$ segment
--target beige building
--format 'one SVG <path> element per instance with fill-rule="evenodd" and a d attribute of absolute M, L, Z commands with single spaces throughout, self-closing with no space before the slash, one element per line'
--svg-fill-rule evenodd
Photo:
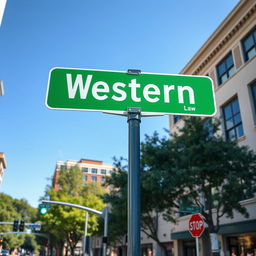
<path fill-rule="evenodd" d="M 6 165 L 6 160 L 5 155 L 4 153 L 0 153 L 0 185 L 2 184 L 4 172 L 7 166 Z"/>
<path fill-rule="evenodd" d="M 183 69 L 180 73 L 188 75 L 198 75 L 209 76 L 214 82 L 217 112 L 216 116 L 221 119 L 222 134 L 227 139 L 236 141 L 240 145 L 247 145 L 256 151 L 256 0 L 241 0 L 215 31 Z M 241 214 L 235 212 L 233 220 L 223 217 L 221 220 L 221 226 L 218 236 L 221 256 L 244 256 L 251 255 L 256 256 L 256 197 L 241 201 L 251 215 L 248 219 L 244 218 Z M 196 252 L 195 239 L 192 238 L 188 231 L 188 222 L 191 215 L 183 216 L 177 215 L 178 225 L 167 223 L 161 219 L 159 221 L 159 230 L 158 234 L 161 242 L 165 243 L 169 251 L 169 255 L 182 256 L 195 256 Z M 142 248 L 147 248 L 143 254 L 143 256 L 161 255 L 156 243 L 142 234 Z M 183 125 L 183 121 L 181 116 L 170 116 L 170 131 L 173 132 Z M 203 240 L 199 239 L 200 256 L 207 256 L 203 250 L 202 241 Z"/>
<path fill-rule="evenodd" d="M 229 140 L 235 140 L 240 145 L 247 145 L 252 149 L 256 150 L 256 0 L 241 0 L 233 10 L 194 56 L 181 72 L 181 74 L 198 75 L 206 75 L 212 78 L 214 83 L 216 100 L 217 112 L 216 116 L 220 118 L 222 123 L 222 133 L 225 138 Z M 241 255 L 256 255 L 256 197 L 241 201 L 251 215 L 249 219 L 244 218 L 241 214 L 235 213 L 234 218 L 230 219 L 223 217 L 221 220 L 221 227 L 218 235 L 218 239 L 220 244 L 220 252 L 222 256 Z M 174 256 L 191 256 L 195 255 L 195 242 L 188 232 L 188 221 L 190 216 L 178 217 L 179 223 L 171 228 L 171 236 L 174 246 Z M 170 130 L 174 131 L 183 124 L 181 116 L 170 116 Z M 202 241 L 200 241 L 200 255 L 206 255 L 203 251 Z"/>

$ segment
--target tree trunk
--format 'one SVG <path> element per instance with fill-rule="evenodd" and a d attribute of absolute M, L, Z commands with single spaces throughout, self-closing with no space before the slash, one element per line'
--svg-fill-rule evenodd
<path fill-rule="evenodd" d="M 202 247 L 203 255 L 211 255 L 211 243 L 209 234 L 208 229 L 208 228 L 203 232 L 202 239 Z"/>
<path fill-rule="evenodd" d="M 75 247 L 71 246 L 73 247 L 70 247 L 71 253 L 72 256 L 74 256 L 74 251 Z"/>
<path fill-rule="evenodd" d="M 167 249 L 166 247 L 165 247 L 163 243 L 162 244 L 159 240 L 157 241 L 156 241 L 160 248 L 161 248 L 161 252 L 162 252 L 164 256 L 167 256 L 167 252 L 168 254 Z"/>

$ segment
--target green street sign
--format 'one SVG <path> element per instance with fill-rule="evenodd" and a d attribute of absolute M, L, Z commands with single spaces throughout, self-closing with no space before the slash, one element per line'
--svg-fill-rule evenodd
<path fill-rule="evenodd" d="M 38 208 L 39 206 L 39 209 L 44 208 L 49 209 L 53 207 L 51 206 L 53 205 L 47 204 L 41 203 L 43 204 L 39 204 Z"/>
<path fill-rule="evenodd" d="M 204 116 L 213 116 L 216 112 L 216 108 L 213 82 L 209 77 L 195 76 L 145 73 L 137 74 L 130 74 L 127 72 L 61 68 L 54 68 L 49 72 L 49 77 L 46 101 L 46 106 L 51 109 L 68 110 L 77 110 L 92 111 L 111 112 L 119 114 L 126 114 L 128 108 L 140 108 L 142 115 L 159 115 L 166 114 Z"/>
<path fill-rule="evenodd" d="M 191 213 L 199 213 L 201 212 L 201 208 L 198 206 L 193 205 L 187 206 L 182 205 L 179 210 L 180 212 Z"/>

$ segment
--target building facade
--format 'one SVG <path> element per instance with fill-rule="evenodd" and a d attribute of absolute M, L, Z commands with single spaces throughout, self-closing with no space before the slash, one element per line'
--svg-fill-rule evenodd
<path fill-rule="evenodd" d="M 179 74 L 188 75 L 210 76 L 214 84 L 217 112 L 216 117 L 221 119 L 221 129 L 222 135 L 228 140 L 234 140 L 240 145 L 247 145 L 256 152 L 256 0 L 241 0 L 183 69 Z M 219 252 L 221 256 L 256 256 L 256 197 L 239 202 L 246 207 L 250 217 L 246 218 L 235 211 L 233 219 L 222 217 L 221 222 L 221 227 L 218 233 Z M 196 247 L 195 240 L 188 231 L 188 223 L 191 215 L 176 215 L 177 224 L 166 222 L 160 216 L 159 220 L 159 240 L 167 246 L 168 250 L 168 256 L 196 256 Z M 155 242 L 142 233 L 141 246 L 143 250 L 142 256 L 162 256 L 161 251 Z M 177 132 L 184 124 L 181 116 L 177 115 L 169 116 L 170 132 Z M 208 256 L 203 245 L 204 234 L 199 240 L 199 256 Z"/>
<path fill-rule="evenodd" d="M 237 5 L 194 56 L 181 72 L 180 74 L 209 76 L 213 80 L 215 92 L 217 112 L 216 117 L 220 118 L 222 134 L 227 140 L 234 140 L 240 145 L 246 145 L 256 151 L 256 0 L 241 0 Z M 233 219 L 222 217 L 221 222 L 221 227 L 218 233 L 218 239 L 220 247 L 220 255 L 225 256 L 256 255 L 256 197 L 239 202 L 248 209 L 250 217 L 246 218 L 236 212 Z M 177 216 L 178 224 L 171 227 L 171 239 L 173 240 L 175 256 L 192 256 L 196 255 L 195 241 L 188 232 L 188 222 L 191 215 L 186 216 Z M 170 116 L 170 131 L 173 132 L 183 125 L 183 121 L 181 116 Z M 200 256 L 206 255 L 203 248 L 202 239 L 200 239 Z"/>
<path fill-rule="evenodd" d="M 61 168 L 68 168 L 76 166 L 84 171 L 84 183 L 87 184 L 91 182 L 96 182 L 101 184 L 104 183 L 106 176 L 110 176 L 113 171 L 114 167 L 112 165 L 104 163 L 103 162 L 98 160 L 81 159 L 78 161 L 74 160 L 62 161 L 58 161 L 56 164 L 53 180 L 53 185 L 52 185 L 55 190 L 59 190 L 59 186 L 58 181 L 60 173 Z"/>

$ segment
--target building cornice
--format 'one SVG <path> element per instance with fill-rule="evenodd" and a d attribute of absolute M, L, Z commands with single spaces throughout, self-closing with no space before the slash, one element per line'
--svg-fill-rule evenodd
<path fill-rule="evenodd" d="M 237 33 L 252 16 L 256 11 L 256 4 L 255 0 L 241 0 L 233 10 L 221 24 L 205 43 L 194 56 L 186 66 L 182 69 L 181 74 L 189 74 L 196 75 L 200 74 L 205 67 L 220 51 L 227 43 L 231 41 Z"/>

